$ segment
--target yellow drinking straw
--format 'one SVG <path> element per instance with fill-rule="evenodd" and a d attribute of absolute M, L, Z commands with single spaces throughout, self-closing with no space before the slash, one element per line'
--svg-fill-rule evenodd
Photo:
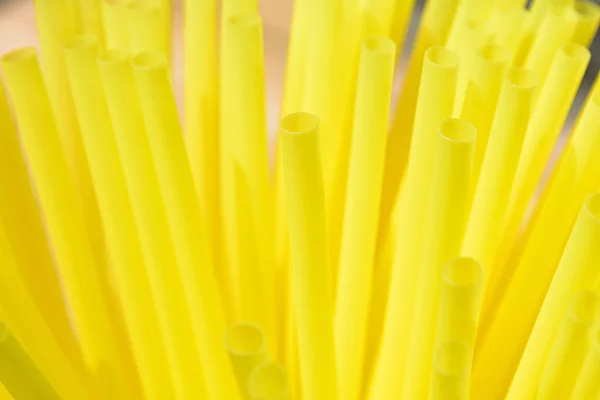
<path fill-rule="evenodd" d="M 130 0 L 102 0 L 102 8 L 105 30 L 106 49 L 113 49 L 130 50 L 131 47 L 129 23 L 129 15 Z"/>
<path fill-rule="evenodd" d="M 542 306 L 524 351 L 509 391 L 508 398 L 514 399 L 534 393 L 547 360 L 551 342 L 555 336 L 561 321 L 561 317 L 565 315 L 568 301 L 572 295 L 580 291 L 593 289 L 593 285 L 598 277 L 597 265 L 600 261 L 600 248 L 596 245 L 600 237 L 600 193 L 594 193 L 587 198 L 576 222 Z"/>
<path fill-rule="evenodd" d="M 374 257 L 376 247 L 378 214 L 385 153 L 393 77 L 395 45 L 389 38 L 373 36 L 364 40 L 361 52 L 361 63 L 359 69 L 358 86 L 349 170 L 339 270 L 335 323 L 336 354 L 338 369 L 338 385 L 341 397 L 347 399 L 356 399 L 360 397 L 365 349 L 365 339 L 370 299 Z"/>
<path fill-rule="evenodd" d="M 571 395 L 590 346 L 591 331 L 600 307 L 600 298 L 596 292 L 584 291 L 576 294 L 570 299 L 566 315 L 563 320 L 550 349 L 547 364 L 543 368 L 543 372 L 537 392 L 537 399 L 570 399 Z M 573 397 L 578 400 L 582 397 Z"/>
<path fill-rule="evenodd" d="M 511 5 L 503 2 L 499 2 L 494 13 L 495 21 L 494 25 L 491 27 L 493 36 L 494 43 L 504 46 L 510 50 L 511 54 L 511 60 L 517 59 L 517 53 L 526 35 L 528 18 L 531 12 L 521 6 L 523 5 Z"/>
<path fill-rule="evenodd" d="M 76 0 L 79 7 L 80 15 L 80 34 L 94 36 L 98 39 L 98 45 L 101 50 L 105 49 L 104 42 L 105 44 L 104 22 L 102 10 L 102 0 Z"/>
<path fill-rule="evenodd" d="M 11 97 L 32 174 L 35 180 L 38 195 L 66 291 L 70 300 L 71 311 L 81 344 L 84 359 L 100 390 L 115 394 L 120 393 L 119 359 L 115 339 L 110 324 L 106 301 L 99 282 L 98 271 L 87 234 L 83 211 L 65 159 L 34 48 L 24 48 L 5 55 L 1 60 L 1 65 Z M 30 100 L 32 95 L 39 100 L 33 104 Z M 81 265 L 89 266 L 82 270 Z"/>
<path fill-rule="evenodd" d="M 160 4 L 156 2 L 143 0 L 134 0 L 127 3 L 127 9 L 126 13 L 130 50 L 134 53 L 145 51 L 155 51 L 162 52 L 169 60 L 171 56 L 170 51 L 170 32 L 165 29 L 160 29 L 164 24 L 164 11 Z"/>
<path fill-rule="evenodd" d="M 463 342 L 455 341 L 448 341 L 442 342 L 436 350 L 434 356 L 430 384 L 430 394 L 428 398 L 431 400 L 469 400 L 469 375 L 471 368 L 472 348 Z"/>
<path fill-rule="evenodd" d="M 403 398 L 408 399 L 428 398 L 428 393 L 440 300 L 440 288 L 442 284 L 442 270 L 445 263 L 459 254 L 462 238 L 466 227 L 468 214 L 467 202 L 477 131 L 473 125 L 465 121 L 457 119 L 445 119 L 439 126 L 436 141 L 434 162 L 428 198 L 422 244 L 422 254 L 418 270 L 418 279 L 413 283 L 417 285 L 414 303 L 414 314 L 410 328 L 410 341 L 403 390 Z"/>
<path fill-rule="evenodd" d="M 489 274 L 492 269 L 492 262 L 501 238 L 507 206 L 522 147 L 534 102 L 534 97 L 539 80 L 536 73 L 528 69 L 516 67 L 509 70 L 503 84 L 493 122 L 475 193 L 468 226 L 462 246 L 462 254 L 480 261 Z"/>
<path fill-rule="evenodd" d="M 291 397 L 288 380 L 285 370 L 277 364 L 270 362 L 265 362 L 254 369 L 250 375 L 248 381 L 248 389 L 251 400 L 289 400 Z"/>
<path fill-rule="evenodd" d="M 236 323 L 228 327 L 224 334 L 224 345 L 228 352 L 239 386 L 244 398 L 249 398 L 248 387 L 249 378 L 253 370 L 267 359 L 267 344 L 263 333 L 259 326 L 253 323 L 243 322 L 241 323 Z"/>
<path fill-rule="evenodd" d="M 234 399 L 239 397 L 238 389 L 224 348 L 218 345 L 221 336 L 225 329 L 225 317 L 220 293 L 214 274 L 212 261 L 206 238 L 206 228 L 200 212 L 200 208 L 186 152 L 171 85 L 168 74 L 165 56 L 161 53 L 144 52 L 135 56 L 132 61 L 135 79 L 141 105 L 149 143 L 156 167 L 156 171 L 176 254 L 180 267 L 185 292 L 192 316 L 192 322 L 205 375 L 208 394 L 218 398 Z"/>
<path fill-rule="evenodd" d="M 333 314 L 331 308 L 333 303 L 329 273 L 325 223 L 325 211 L 323 181 L 318 143 L 319 120 L 316 116 L 306 113 L 294 113 L 283 118 L 281 122 L 281 134 L 285 179 L 287 206 L 289 220 L 292 270 L 292 292 L 297 322 L 302 388 L 303 395 L 311 399 L 337 399 L 337 381 L 332 318 Z"/>
<path fill-rule="evenodd" d="M 2 322 L 0 322 L 0 379 L 11 395 L 17 398 L 41 398 L 51 400 L 60 398 L 54 389 L 32 361 L 17 340 Z"/>
<path fill-rule="evenodd" d="M 437 127 L 443 119 L 451 116 L 454 103 L 458 64 L 459 60 L 455 53 L 443 47 L 433 47 L 426 51 L 417 110 L 410 158 L 402 195 L 399 199 L 398 208 L 400 225 L 397 233 L 396 250 L 390 286 L 390 294 L 381 348 L 370 391 L 371 398 L 386 398 L 400 391 L 401 381 L 397 376 L 403 376 L 408 348 L 410 323 L 412 319 L 417 280 L 417 269 L 414 265 L 419 265 L 421 254 L 427 203 L 429 195 L 435 148 L 437 144 Z"/>
<path fill-rule="evenodd" d="M 200 376 L 202 369 L 190 317 L 190 312 L 184 292 L 182 280 L 169 231 L 154 165 L 145 130 L 131 66 L 131 58 L 127 52 L 110 51 L 99 59 L 98 64 L 118 153 L 141 244 L 161 326 L 165 335 L 165 340 L 172 369 L 176 392 L 186 397 L 206 397 L 204 378 Z"/>
<path fill-rule="evenodd" d="M 574 8 L 577 14 L 577 23 L 571 39 L 574 43 L 578 43 L 584 46 L 589 47 L 598 29 L 598 25 L 600 24 L 600 6 L 592 1 L 583 1 L 579 0 L 575 2 Z"/>
<path fill-rule="evenodd" d="M 584 362 L 575 386 L 572 393 L 572 399 L 591 400 L 596 400 L 598 391 L 600 390 L 600 330 L 595 329 L 591 337 L 590 348 Z"/>

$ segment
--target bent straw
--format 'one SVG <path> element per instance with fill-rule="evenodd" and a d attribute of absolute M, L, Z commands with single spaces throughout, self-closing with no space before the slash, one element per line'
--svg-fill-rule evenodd
<path fill-rule="evenodd" d="M 110 322 L 105 295 L 99 282 L 100 278 L 87 233 L 83 210 L 68 168 L 35 52 L 34 48 L 24 48 L 2 56 L 1 64 L 14 107 L 30 169 L 36 183 L 36 187 L 48 230 L 71 307 L 72 314 L 81 344 L 84 360 L 90 369 L 96 383 L 108 393 L 120 393 L 119 359 L 115 337 Z M 33 104 L 30 98 L 37 98 Z M 89 268 L 80 269 L 83 264 Z"/>
<path fill-rule="evenodd" d="M 565 314 L 568 300 L 574 294 L 580 291 L 593 289 L 594 284 L 598 276 L 597 266 L 600 261 L 600 248 L 596 245 L 600 239 L 600 192 L 588 196 L 576 222 L 542 306 L 530 335 L 509 391 L 507 398 L 512 399 L 522 398 L 534 394 L 542 372 L 542 368 L 548 359 L 549 347 L 561 321 L 561 317 Z"/>
<path fill-rule="evenodd" d="M 577 19 L 576 26 L 571 39 L 572 42 L 580 44 L 584 46 L 589 47 L 598 29 L 598 25 L 600 24 L 600 6 L 593 2 L 589 1 L 575 1 L 574 10 L 576 11 Z"/>
<path fill-rule="evenodd" d="M 157 175 L 176 254 L 179 264 L 185 292 L 192 315 L 192 321 L 203 366 L 209 395 L 219 398 L 236 399 L 239 395 L 233 374 L 224 349 L 217 345 L 225 328 L 225 317 L 223 312 L 221 296 L 214 274 L 213 266 L 206 238 L 206 228 L 203 221 L 186 152 L 173 93 L 167 70 L 166 59 L 161 53 L 143 52 L 134 57 L 132 63 L 150 148 L 155 162 Z"/>
<path fill-rule="evenodd" d="M 290 230 L 292 293 L 297 324 L 298 342 L 303 395 L 311 399 L 337 399 L 336 370 L 332 316 L 332 305 L 331 286 L 329 273 L 325 223 L 324 191 L 318 140 L 319 120 L 316 116 L 306 113 L 294 113 L 283 118 L 281 122 L 281 135 L 284 167 L 286 196 Z"/>
<path fill-rule="evenodd" d="M 164 337 L 160 329 L 155 306 L 147 276 L 144 261 L 120 163 L 96 61 L 97 53 L 97 44 L 93 37 L 77 37 L 67 44 L 65 52 L 70 81 L 85 148 L 103 220 L 103 226 L 111 259 L 112 275 L 114 277 L 131 343 L 146 397 L 158 399 L 173 396 L 172 381 L 164 345 Z"/>
<path fill-rule="evenodd" d="M 130 50 L 131 46 L 128 13 L 129 15 L 129 0 L 102 0 L 102 11 L 105 27 L 105 33 L 106 49 L 109 50 L 115 49 L 126 50 Z"/>
<path fill-rule="evenodd" d="M 0 314 L 3 320 L 15 336 L 19 338 L 23 350 L 47 379 L 59 396 L 66 399 L 89 399 L 90 397 L 86 387 L 82 383 L 83 372 L 79 375 L 67 359 L 52 335 L 39 312 L 28 295 L 27 290 L 18 274 L 18 268 L 10 250 L 9 244 L 3 230 L 0 230 L 0 257 L 2 264 L 0 271 Z M 26 386 L 38 384 L 43 385 L 41 381 L 29 382 L 32 376 L 25 376 L 26 382 L 19 381 L 17 376 L 13 384 Z M 7 374 L 14 374 L 16 368 L 14 360 L 1 368 Z M 13 346 L 8 349 L 14 351 L 18 350 Z M 21 387 L 20 391 L 28 389 Z M 5 380 L 4 375 L 0 379 Z"/>
<path fill-rule="evenodd" d="M 360 397 L 362 369 L 366 350 L 365 339 L 371 291 L 373 266 L 377 235 L 377 225 L 387 132 L 393 77 L 395 46 L 390 39 L 379 36 L 373 36 L 365 39 L 362 46 L 351 153 L 340 259 L 335 322 L 336 354 L 338 369 L 338 385 L 341 397 L 347 399 L 356 399 Z"/>
<path fill-rule="evenodd" d="M 401 384 L 397 376 L 403 376 L 409 339 L 409 328 L 412 319 L 417 279 L 417 270 L 414 266 L 420 264 L 425 217 L 433 166 L 434 153 L 437 140 L 436 130 L 441 120 L 451 116 L 454 102 L 458 67 L 458 58 L 454 52 L 442 47 L 433 47 L 426 52 L 415 120 L 414 134 L 406 180 L 398 205 L 398 217 L 401 222 L 397 231 L 396 249 L 391 278 L 389 300 L 379 358 L 374 374 L 370 392 L 371 398 L 386 398 L 399 392 Z"/>
<path fill-rule="evenodd" d="M 440 292 L 443 266 L 447 260 L 459 254 L 460 246 L 467 222 L 468 212 L 467 202 L 477 131 L 473 125 L 465 121 L 457 119 L 446 119 L 439 126 L 436 141 L 434 163 L 430 185 L 431 186 L 425 220 L 425 227 L 422 243 L 422 255 L 418 270 L 418 280 L 412 282 L 417 285 L 414 303 L 415 307 L 413 319 L 410 328 L 410 341 L 404 376 L 403 399 L 427 399 L 428 394 L 440 300 Z"/>
<path fill-rule="evenodd" d="M 490 133 L 489 142 L 485 153 L 468 223 L 461 252 L 465 256 L 471 257 L 482 263 L 489 275 L 492 269 L 492 261 L 501 239 L 507 206 L 523 143 L 533 106 L 535 94 L 539 80 L 537 74 L 530 70 L 516 67 L 509 70 L 504 81 Z"/>
<path fill-rule="evenodd" d="M 127 3 L 127 8 L 126 15 L 130 47 L 133 54 L 143 51 L 157 51 L 163 53 L 166 57 L 170 59 L 170 32 L 165 29 L 159 29 L 164 23 L 164 17 L 163 12 L 165 11 L 159 3 L 141 0 L 135 0 Z"/>
<path fill-rule="evenodd" d="M 597 400 L 597 395 L 600 389 L 600 330 L 596 329 L 592 334 L 590 348 L 584 362 L 578 378 L 572 393 L 572 399 L 589 400 Z"/>
<path fill-rule="evenodd" d="M 267 345 L 264 334 L 259 326 L 253 323 L 241 322 L 229 326 L 224 333 L 224 345 L 229 355 L 238 384 L 241 389 L 244 398 L 249 398 L 248 387 L 248 381 L 253 369 L 267 360 Z"/>
<path fill-rule="evenodd" d="M 484 305 L 489 302 L 488 306 L 493 307 L 498 303 L 498 309 L 488 323 L 488 327 L 482 326 L 487 332 L 480 332 L 481 340 L 476 355 L 473 374 L 473 396 L 487 396 L 504 389 L 511 374 L 516 368 L 525 341 L 533 326 L 545 294 L 550 283 L 577 214 L 587 195 L 597 187 L 596 177 L 600 170 L 600 166 L 595 155 L 600 149 L 600 119 L 596 118 L 600 110 L 600 98 L 596 92 L 590 95 L 570 142 L 551 182 L 521 259 L 509 284 L 510 275 L 497 279 L 498 287 L 489 286 L 484 299 Z M 488 308 L 485 312 L 492 312 L 493 308 Z M 506 292 L 500 289 L 506 285 Z"/>
<path fill-rule="evenodd" d="M 21 345 L 4 324 L 0 321 L 0 379 L 11 395 L 17 398 L 30 399 L 40 398 L 51 400 L 60 398 L 56 392 L 24 350 Z"/>
<path fill-rule="evenodd" d="M 4 194 L 0 198 L 0 219 L 5 230 L 20 271 L 20 275 L 28 289 L 29 294 L 61 347 L 71 362 L 79 368 L 83 367 L 80 352 L 68 318 L 57 272 L 51 255 L 42 220 L 31 185 L 29 174 L 19 140 L 19 136 L 12 118 L 4 87 L 0 83 L 0 146 L 2 153 L 0 159 L 0 186 Z"/>
<path fill-rule="evenodd" d="M 484 267 L 473 258 L 458 257 L 447 262 L 443 268 L 438 319 L 435 339 L 437 344 L 453 340 L 462 342 L 474 348 L 478 324 L 485 277 Z"/>
<path fill-rule="evenodd" d="M 287 400 L 291 399 L 288 379 L 284 369 L 277 364 L 270 362 L 266 362 L 256 367 L 251 373 L 248 380 L 248 390 L 251 400 Z"/>
<path fill-rule="evenodd" d="M 462 341 L 448 341 L 442 342 L 435 352 L 433 362 L 430 384 L 430 400 L 469 400 L 469 376 L 471 367 L 473 348 Z"/>
<path fill-rule="evenodd" d="M 590 346 L 590 335 L 596 315 L 600 309 L 600 297 L 594 292 L 586 292 L 576 293 L 570 300 L 567 313 L 553 341 L 547 363 L 546 363 L 537 393 L 537 399 L 581 399 L 581 397 L 570 397 L 575 385 Z"/>
<path fill-rule="evenodd" d="M 161 325 L 164 330 L 169 359 L 172 366 L 177 393 L 183 393 L 192 398 L 206 396 L 205 382 L 201 374 L 202 368 L 191 321 L 190 311 L 183 289 L 183 284 L 169 231 L 154 165 L 143 123 L 142 115 L 128 53 L 117 51 L 110 51 L 98 60 L 100 76 L 104 89 L 118 153 L 127 188 L 144 258 Z"/>

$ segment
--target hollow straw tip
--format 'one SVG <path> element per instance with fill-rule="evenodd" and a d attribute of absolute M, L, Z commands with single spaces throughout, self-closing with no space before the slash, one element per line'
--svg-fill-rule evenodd
<path fill-rule="evenodd" d="M 267 362 L 257 365 L 250 374 L 248 380 L 248 392 L 252 400 L 287 400 L 290 396 L 290 391 L 287 374 L 284 369 L 280 365 L 273 362 Z"/>
<path fill-rule="evenodd" d="M 438 131 L 440 138 L 446 142 L 458 145 L 462 145 L 467 147 L 472 145 L 477 140 L 477 130 L 473 124 L 465 120 L 456 118 L 446 118 L 438 125 Z"/>
<path fill-rule="evenodd" d="M 467 287 L 479 285 L 483 280 L 485 275 L 484 267 L 479 262 L 472 258 L 468 257 L 457 257 L 447 262 L 442 271 L 444 282 L 453 287 Z"/>
<path fill-rule="evenodd" d="M 225 347 L 232 355 L 244 357 L 259 354 L 266 352 L 267 344 L 262 330 L 257 324 L 250 322 L 238 322 L 229 326 L 224 333 L 223 339 Z"/>

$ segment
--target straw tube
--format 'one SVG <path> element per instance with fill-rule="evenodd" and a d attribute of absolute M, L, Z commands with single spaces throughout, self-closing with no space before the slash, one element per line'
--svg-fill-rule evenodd
<path fill-rule="evenodd" d="M 227 350 L 241 391 L 243 392 L 244 398 L 248 398 L 248 381 L 253 369 L 267 360 L 267 345 L 264 334 L 258 325 L 252 323 L 240 322 L 232 325 L 225 331 L 224 338 L 224 343 Z"/>
<path fill-rule="evenodd" d="M 106 49 L 111 50 L 111 49 L 130 50 L 130 45 L 129 20 L 128 16 L 129 0 L 103 0 L 102 9 L 105 26 L 105 31 Z"/>
<path fill-rule="evenodd" d="M 409 163 L 402 194 L 397 207 L 400 224 L 398 228 L 396 243 L 396 254 L 393 265 L 389 299 L 383 340 L 378 363 L 374 375 L 370 394 L 371 398 L 386 398 L 400 391 L 401 381 L 397 376 L 403 376 L 409 339 L 409 328 L 412 319 L 417 281 L 417 270 L 414 266 L 420 264 L 425 220 L 432 174 L 435 149 L 439 139 L 437 129 L 440 121 L 451 116 L 454 102 L 458 65 L 458 58 L 454 52 L 442 47 L 433 47 L 426 52 L 417 110 Z"/>
<path fill-rule="evenodd" d="M 306 113 L 294 113 L 283 118 L 281 122 L 281 132 L 287 205 L 290 229 L 292 292 L 297 323 L 298 341 L 303 395 L 311 399 L 337 399 L 337 381 L 332 318 L 332 301 L 326 238 L 324 195 L 318 139 L 319 120 L 316 116 Z"/>
<path fill-rule="evenodd" d="M 163 8 L 160 3 L 150 1 L 138 0 L 127 2 L 127 9 L 126 14 L 130 48 L 133 53 L 137 53 L 143 51 L 157 51 L 163 53 L 170 60 L 170 41 L 171 39 L 169 30 L 159 28 L 164 24 Z"/>
<path fill-rule="evenodd" d="M 29 357 L 16 339 L 3 323 L 0 321 L 0 379 L 11 395 L 18 399 L 40 398 L 51 400 L 60 398 L 53 388 Z"/>
<path fill-rule="evenodd" d="M 589 47 L 596 34 L 600 20 L 600 6 L 591 1 L 576 1 L 574 7 L 577 17 L 576 26 L 571 39 L 573 43 L 578 43 L 584 46 Z"/>
<path fill-rule="evenodd" d="M 415 307 L 413 319 L 410 328 L 410 340 L 403 391 L 403 399 L 420 399 L 428 397 L 429 383 L 433 355 L 442 281 L 442 268 L 447 261 L 459 254 L 460 246 L 466 225 L 468 212 L 466 199 L 468 198 L 471 171 L 477 133 L 473 125 L 465 121 L 456 119 L 446 119 L 439 126 L 435 149 L 435 155 L 427 210 L 425 220 L 425 228 L 422 244 L 422 255 L 418 270 L 417 286 L 414 303 Z"/>
<path fill-rule="evenodd" d="M 596 155 L 600 148 L 600 119 L 596 118 L 600 110 L 600 98 L 597 91 L 591 95 L 559 165 L 553 177 L 524 251 L 514 273 L 490 279 L 483 304 L 499 305 L 494 317 L 488 323 L 487 332 L 481 338 L 474 365 L 473 378 L 473 390 L 474 396 L 494 394 L 506 389 L 509 380 L 517 366 L 518 361 L 554 274 L 575 219 L 587 195 L 597 187 L 597 177 L 600 172 L 600 164 Z M 498 282 L 498 286 L 493 286 L 494 282 Z M 506 283 L 511 276 L 510 284 Z M 508 263 L 504 268 L 511 267 Z M 500 268 L 494 271 L 502 272 Z"/>
<path fill-rule="evenodd" d="M 589 400 L 597 400 L 597 395 L 600 390 L 600 330 L 596 329 L 591 336 L 590 348 L 584 362 L 575 386 L 572 393 L 572 399 Z"/>
<path fill-rule="evenodd" d="M 84 144 L 103 219 L 103 226 L 111 259 L 112 275 L 115 280 L 131 343 L 140 374 L 146 397 L 159 399 L 173 395 L 171 379 L 162 333 L 160 329 L 155 306 L 147 276 L 143 257 L 124 179 L 121 168 L 100 76 L 96 62 L 97 46 L 95 39 L 91 37 L 78 37 L 67 44 L 65 53 L 69 75 Z"/>
<path fill-rule="evenodd" d="M 462 246 L 462 254 L 474 258 L 483 264 L 489 274 L 492 268 L 492 262 L 501 238 L 507 206 L 525 135 L 533 106 L 534 97 L 538 82 L 538 78 L 534 71 L 517 67 L 509 70 L 504 81 L 490 133 L 489 142 L 485 154 L 469 219 L 469 223 Z"/>
<path fill-rule="evenodd" d="M 198 200 L 186 152 L 171 85 L 168 74 L 165 55 L 159 53 L 143 52 L 134 57 L 132 61 L 135 79 L 150 147 L 154 160 L 163 201 L 186 295 L 192 316 L 192 321 L 203 366 L 209 395 L 219 398 L 235 399 L 239 396 L 232 371 L 224 349 L 218 345 L 221 336 L 225 329 L 225 317 L 206 237 L 206 228 L 202 219 Z"/>
<path fill-rule="evenodd" d="M 469 375 L 471 367 L 473 350 L 472 347 L 463 342 L 457 341 L 447 341 L 441 343 L 434 353 L 430 385 L 430 394 L 428 398 L 431 400 L 469 400 Z"/>
<path fill-rule="evenodd" d="M 595 292 L 585 291 L 576 294 L 570 299 L 568 309 L 554 340 L 545 366 L 537 393 L 537 399 L 581 399 L 581 397 L 570 397 L 575 385 L 590 346 L 591 331 L 600 307 L 600 297 Z"/>
<path fill-rule="evenodd" d="M 202 375 L 202 368 L 191 321 L 190 314 L 170 234 L 150 149 L 146 135 L 128 52 L 110 51 L 99 59 L 98 64 L 120 162 L 139 237 L 160 323 L 163 330 L 177 394 L 182 393 L 187 397 L 202 397 L 206 395 Z"/>
<path fill-rule="evenodd" d="M 118 356 L 116 343 L 110 324 L 106 302 L 99 281 L 98 271 L 87 234 L 83 211 L 63 153 L 60 140 L 34 48 L 24 48 L 5 55 L 0 61 L 11 97 L 31 171 L 36 183 L 36 187 L 47 227 L 58 263 L 82 348 L 84 359 L 97 383 L 107 390 L 118 390 Z M 89 266 L 82 270 L 81 265 Z M 37 98 L 33 103 L 30 98 Z"/>
<path fill-rule="evenodd" d="M 543 367 L 546 363 L 552 339 L 556 334 L 562 318 L 565 314 L 569 299 L 577 292 L 592 289 L 598 275 L 597 265 L 600 261 L 600 248 L 596 245 L 600 239 L 600 192 L 588 196 L 576 222 L 542 306 L 522 356 L 508 395 L 509 399 L 523 398 L 535 392 L 536 386 L 539 382 Z"/>
<path fill-rule="evenodd" d="M 283 368 L 277 364 L 270 362 L 266 362 L 256 367 L 249 376 L 248 383 L 248 389 L 251 400 L 287 400 L 291 399 L 290 389 L 287 376 Z"/>
<path fill-rule="evenodd" d="M 394 63 L 394 43 L 388 38 L 377 36 L 366 38 L 362 45 L 352 145 L 343 228 L 336 307 L 335 334 L 340 396 L 346 399 L 356 399 L 360 396 L 362 367 L 364 362 L 366 328 L 370 301 L 373 266 L 377 235 L 377 226 L 383 170 Z"/>

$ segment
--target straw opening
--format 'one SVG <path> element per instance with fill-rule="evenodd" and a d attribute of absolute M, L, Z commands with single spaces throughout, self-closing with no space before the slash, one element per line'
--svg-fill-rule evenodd
<path fill-rule="evenodd" d="M 440 374 L 448 376 L 463 376 L 467 374 L 469 370 L 471 361 L 471 352 L 469 346 L 461 342 L 455 341 L 449 341 L 444 343 L 436 350 L 434 358 L 434 365 L 436 369 Z"/>
<path fill-rule="evenodd" d="M 449 118 L 441 122 L 439 126 L 439 131 L 442 136 L 447 139 L 454 142 L 460 142 L 467 143 L 476 140 L 477 135 L 477 131 L 475 127 L 470 123 L 464 120 L 453 118 Z"/>
<path fill-rule="evenodd" d="M 443 275 L 447 283 L 453 286 L 458 286 L 463 287 L 475 285 L 482 280 L 484 273 L 483 268 L 479 262 L 471 258 L 465 257 L 459 257 L 452 260 L 447 263 L 443 270 Z"/>
<path fill-rule="evenodd" d="M 569 43 L 562 48 L 562 51 L 566 56 L 579 59 L 588 58 L 590 57 L 590 53 L 588 49 L 584 46 L 580 44 L 574 43 Z"/>
<path fill-rule="evenodd" d="M 135 55 L 132 60 L 134 67 L 146 69 L 150 69 L 162 67 L 166 64 L 166 58 L 163 53 L 157 52 L 144 51 Z"/>
<path fill-rule="evenodd" d="M 443 47 L 431 47 L 426 51 L 425 58 L 430 62 L 441 68 L 451 68 L 459 66 L 459 59 L 456 53 L 447 48 Z"/>
<path fill-rule="evenodd" d="M 66 42 L 65 47 L 66 50 L 73 49 L 89 47 L 93 47 L 97 46 L 97 40 L 95 36 L 89 35 L 81 35 L 72 38 Z"/>
<path fill-rule="evenodd" d="M 236 323 L 228 328 L 225 333 L 225 345 L 231 352 L 238 355 L 247 356 L 253 355 L 261 352 L 265 346 L 264 336 L 261 330 L 257 325 L 250 323 Z"/>
<path fill-rule="evenodd" d="M 574 11 L 578 14 L 580 18 L 593 19 L 597 18 L 600 14 L 600 6 L 590 1 L 576 1 L 574 7 Z"/>
<path fill-rule="evenodd" d="M 287 381 L 287 377 L 283 368 L 277 364 L 271 362 L 267 362 L 256 367 L 249 376 L 248 383 L 248 389 L 251 399 L 274 399 L 285 398 L 289 390 Z"/>
<path fill-rule="evenodd" d="M 507 74 L 507 78 L 508 82 L 514 86 L 520 87 L 526 89 L 535 87 L 538 83 L 538 79 L 537 74 L 533 71 L 525 68 L 519 67 L 514 67 L 509 70 Z"/>
<path fill-rule="evenodd" d="M 394 42 L 387 37 L 379 36 L 371 36 L 373 37 L 368 37 L 364 40 L 363 45 L 366 50 L 370 52 L 384 54 L 389 54 L 394 52 L 395 46 Z"/>
<path fill-rule="evenodd" d="M 2 63 L 17 63 L 27 61 L 36 58 L 37 54 L 35 47 L 26 47 L 24 48 L 18 49 L 10 52 L 1 57 Z"/>
<path fill-rule="evenodd" d="M 109 64 L 113 63 L 117 63 L 129 60 L 131 55 L 128 51 L 117 49 L 110 49 L 97 58 L 99 62 Z"/>
<path fill-rule="evenodd" d="M 591 216 L 599 221 L 600 221 L 600 192 L 599 192 L 592 194 L 586 199 L 585 204 L 585 208 L 590 215 Z"/>
<path fill-rule="evenodd" d="M 482 46 L 478 52 L 480 57 L 485 60 L 492 63 L 500 63 L 507 62 L 511 57 L 510 51 L 507 47 L 495 44 L 490 44 L 488 45 Z"/>
<path fill-rule="evenodd" d="M 312 132 L 318 129 L 320 121 L 316 115 L 308 113 L 302 112 L 293 113 L 286 116 L 281 120 L 281 129 L 286 132 L 292 134 L 304 134 Z"/>
<path fill-rule="evenodd" d="M 593 325 L 597 315 L 600 304 L 600 299 L 595 292 L 585 291 L 576 294 L 573 298 L 570 304 L 568 313 L 570 318 L 575 322 L 582 325 L 589 326 Z"/>

